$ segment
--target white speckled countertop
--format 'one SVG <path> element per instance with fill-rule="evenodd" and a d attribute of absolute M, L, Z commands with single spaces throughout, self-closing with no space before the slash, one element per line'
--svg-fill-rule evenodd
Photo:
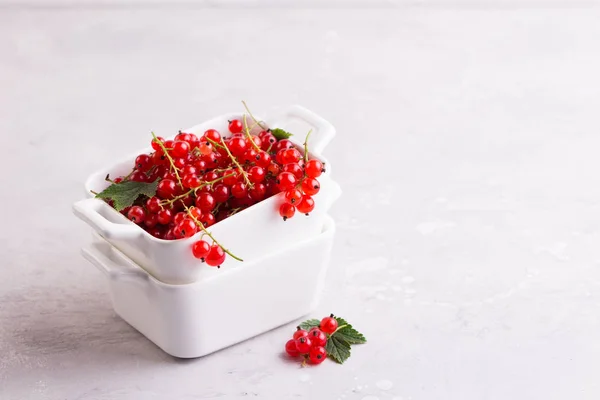
<path fill-rule="evenodd" d="M 228 9 L 103 7 L 22 9 L 14 6 L 0 8 L 0 107 L 2 228 L 0 232 L 0 400 L 88 400 L 185 400 L 219 398 L 386 400 L 598 399 L 600 361 L 600 126 L 600 9 L 569 7 L 500 7 L 496 8 L 408 7 L 392 9 Z M 82 197 L 82 182 L 89 173 L 147 142 L 149 129 L 166 133 L 238 107 L 243 98 L 256 110 L 297 102 L 315 110 L 336 124 L 339 133 L 327 154 L 346 193 L 332 211 L 339 227 L 324 299 L 317 315 L 334 312 L 347 318 L 365 333 L 371 343 L 356 349 L 346 365 L 326 364 L 305 370 L 281 357 L 281 348 L 293 328 L 291 324 L 202 359 L 182 361 L 166 355 L 120 319 L 112 311 L 102 276 L 79 255 L 79 248 L 90 239 L 89 229 L 71 214 L 71 203 Z"/>

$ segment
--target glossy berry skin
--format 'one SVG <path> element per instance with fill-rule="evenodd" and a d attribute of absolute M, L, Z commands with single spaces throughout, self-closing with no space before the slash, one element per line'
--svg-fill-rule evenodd
<path fill-rule="evenodd" d="M 195 222 L 190 218 L 184 218 L 181 222 L 176 225 L 174 233 L 177 237 L 182 238 L 187 238 L 193 236 L 197 231 L 197 226 Z"/>
<path fill-rule="evenodd" d="M 296 343 L 294 339 L 291 339 L 286 342 L 285 346 L 285 350 L 287 354 L 291 357 L 296 357 L 300 354 L 296 347 Z"/>
<path fill-rule="evenodd" d="M 157 215 L 152 213 L 147 213 L 145 218 L 144 221 L 144 225 L 148 228 L 152 228 L 156 226 L 158 222 L 157 219 Z"/>
<path fill-rule="evenodd" d="M 146 154 L 142 154 L 137 157 L 135 161 L 136 169 L 142 172 L 146 172 L 150 169 L 153 164 L 152 159 L 152 157 Z"/>
<path fill-rule="evenodd" d="M 258 202 L 264 199 L 266 195 L 267 189 L 266 190 L 266 185 L 262 183 L 257 183 L 259 184 L 255 184 L 253 188 L 249 190 L 249 195 L 252 201 L 254 202 Z"/>
<path fill-rule="evenodd" d="M 157 136 L 155 140 L 154 137 L 151 143 L 153 150 L 158 151 L 162 151 L 162 149 L 159 143 L 158 142 L 165 144 L 164 143 L 164 138 Z"/>
<path fill-rule="evenodd" d="M 277 185 L 280 190 L 280 191 L 284 191 L 288 190 L 292 188 L 296 185 L 297 181 L 296 177 L 291 173 L 289 172 L 281 172 L 277 177 Z"/>
<path fill-rule="evenodd" d="M 162 199 L 170 199 L 176 196 L 177 188 L 177 184 L 172 180 L 168 179 L 164 179 L 159 182 L 157 189 L 157 195 Z"/>
<path fill-rule="evenodd" d="M 244 154 L 242 158 L 243 162 L 249 164 L 254 163 L 258 154 L 256 150 L 254 148 L 250 147 Z"/>
<path fill-rule="evenodd" d="M 138 206 L 132 206 L 127 213 L 127 217 L 133 222 L 137 224 L 141 224 L 144 220 L 146 216 L 146 212 L 145 211 L 142 207 Z"/>
<path fill-rule="evenodd" d="M 231 194 L 236 198 L 241 199 L 247 196 L 248 192 L 245 184 L 241 182 L 236 182 L 231 188 Z"/>
<path fill-rule="evenodd" d="M 146 201 L 146 207 L 149 212 L 154 213 L 158 213 L 162 208 L 160 204 L 160 199 L 156 198 L 158 197 L 153 196 Z"/>
<path fill-rule="evenodd" d="M 291 189 L 287 191 L 286 191 L 284 195 L 284 198 L 286 202 L 292 205 L 299 203 L 302 198 L 302 192 L 296 189 Z"/>
<path fill-rule="evenodd" d="M 142 172 L 137 170 L 133 172 L 129 178 L 131 181 L 138 182 L 148 182 L 147 176 Z"/>
<path fill-rule="evenodd" d="M 173 161 L 174 166 L 179 169 L 182 169 L 186 164 L 186 159 L 184 158 L 174 158 Z"/>
<path fill-rule="evenodd" d="M 324 317 L 321 321 L 319 326 L 321 331 L 322 331 L 328 334 L 332 334 L 338 328 L 338 324 L 337 320 L 333 317 L 333 313 L 332 315 L 328 317 Z"/>
<path fill-rule="evenodd" d="M 279 165 L 274 162 L 271 162 L 267 168 L 267 172 L 274 176 L 277 176 L 281 171 L 281 169 Z"/>
<path fill-rule="evenodd" d="M 284 165 L 283 170 L 285 172 L 289 172 L 293 174 L 297 179 L 301 179 L 303 177 L 304 173 L 304 172 L 298 163 L 289 163 Z"/>
<path fill-rule="evenodd" d="M 261 167 L 257 166 L 252 166 L 248 171 L 248 176 L 249 180 L 253 183 L 261 183 L 265 178 L 266 174 L 265 170 Z"/>
<path fill-rule="evenodd" d="M 306 164 L 305 167 L 305 171 L 307 176 L 313 178 L 317 178 L 322 174 L 324 167 L 322 163 L 318 160 L 314 159 L 310 159 Z"/>
<path fill-rule="evenodd" d="M 309 332 L 308 335 L 311 339 L 313 347 L 320 346 L 325 346 L 327 341 L 327 335 L 317 327 L 313 327 Z"/>
<path fill-rule="evenodd" d="M 201 184 L 201 180 L 200 179 L 197 175 L 193 174 L 183 175 L 182 183 L 185 188 L 190 189 L 198 188 Z"/>
<path fill-rule="evenodd" d="M 203 260 L 206 258 L 210 251 L 211 247 L 207 242 L 203 240 L 198 240 L 200 241 L 195 242 L 192 247 L 192 251 L 195 258 Z"/>
<path fill-rule="evenodd" d="M 309 335 L 309 332 L 303 329 L 298 329 L 294 332 L 293 337 L 294 341 L 295 340 L 301 337 L 304 337 Z"/>
<path fill-rule="evenodd" d="M 276 145 L 272 148 L 276 151 L 274 152 L 279 152 L 280 150 L 285 149 L 291 148 L 294 146 L 292 142 L 290 140 L 286 139 L 281 139 L 283 140 L 278 141 Z"/>
<path fill-rule="evenodd" d="M 276 146 L 277 140 L 272 134 L 268 133 L 267 134 L 261 137 L 261 146 L 260 146 L 262 150 L 266 151 L 269 149 L 274 150 L 272 149 Z"/>
<path fill-rule="evenodd" d="M 205 227 L 209 227 L 215 224 L 216 220 L 214 216 L 210 213 L 203 213 L 200 219 L 200 221 L 204 226 Z"/>
<path fill-rule="evenodd" d="M 213 194 L 214 200 L 218 203 L 222 203 L 228 200 L 228 199 L 230 195 L 230 191 L 229 187 L 223 184 L 218 184 L 214 186 L 213 190 Z"/>
<path fill-rule="evenodd" d="M 226 254 L 220 246 L 213 244 L 211 247 L 209 252 L 205 258 L 205 262 L 209 265 L 215 267 L 219 267 L 225 260 Z"/>
<path fill-rule="evenodd" d="M 296 211 L 296 208 L 292 205 L 288 203 L 283 203 L 280 207 L 279 212 L 285 222 L 288 219 L 293 217 Z"/>
<path fill-rule="evenodd" d="M 236 119 L 229 121 L 228 127 L 230 132 L 235 134 L 236 133 L 241 133 L 243 129 L 243 125 L 241 121 L 237 119 Z"/>
<path fill-rule="evenodd" d="M 299 212 L 303 214 L 308 214 L 314 210 L 315 204 L 315 203 L 311 196 L 305 195 L 304 195 L 301 200 L 296 206 L 296 207 L 298 211 Z"/>
<path fill-rule="evenodd" d="M 305 354 L 309 352 L 312 346 L 312 342 L 309 336 L 304 336 L 295 340 L 297 350 L 302 354 Z"/>
<path fill-rule="evenodd" d="M 271 156 L 265 151 L 260 151 L 255 157 L 255 164 L 261 167 L 266 168 L 270 165 L 271 161 Z"/>
<path fill-rule="evenodd" d="M 216 205 L 216 201 L 212 195 L 209 193 L 203 192 L 199 194 L 199 195 L 196 199 L 195 203 L 196 205 L 203 213 L 212 211 Z"/>
<path fill-rule="evenodd" d="M 218 143 L 221 141 L 221 136 L 219 132 L 213 129 L 210 129 L 206 131 L 205 130 L 204 137 Z"/>
<path fill-rule="evenodd" d="M 209 143 L 204 141 L 200 141 L 197 147 L 200 153 L 200 154 L 205 155 L 211 154 L 213 150 L 212 149 L 212 144 Z"/>
<path fill-rule="evenodd" d="M 235 138 L 231 138 L 227 144 L 227 146 L 230 151 L 234 156 L 239 157 L 243 156 L 243 155 L 246 151 L 248 147 L 248 145 L 245 139 L 243 138 L 233 137 Z"/>
<path fill-rule="evenodd" d="M 281 158 L 282 160 L 282 164 L 295 163 L 299 161 L 301 157 L 301 153 L 296 149 L 294 148 L 290 148 L 288 149 L 282 150 L 282 154 Z"/>
<path fill-rule="evenodd" d="M 307 195 L 312 196 L 318 193 L 320 189 L 320 184 L 317 179 L 313 178 L 308 178 L 307 176 L 302 182 L 301 187 L 303 192 Z"/>
<path fill-rule="evenodd" d="M 191 164 L 188 164 L 184 166 L 181 171 L 181 175 L 185 176 L 186 175 L 197 175 L 197 170 L 195 166 Z"/>
<path fill-rule="evenodd" d="M 188 153 L 190 149 L 190 145 L 186 142 L 182 141 L 174 141 L 173 146 L 171 152 L 172 156 L 180 158 L 187 156 Z"/>
<path fill-rule="evenodd" d="M 157 219 L 158 223 L 165 225 L 169 224 L 172 220 L 173 218 L 172 211 L 167 209 L 162 209 L 164 210 L 160 210 L 157 214 Z"/>
<path fill-rule="evenodd" d="M 315 346 L 310 349 L 309 354 L 309 359 L 311 363 L 316 365 L 321 363 L 325 360 L 327 356 L 327 352 L 323 346 Z"/>
<path fill-rule="evenodd" d="M 173 221 L 175 225 L 177 225 L 183 221 L 187 216 L 188 215 L 184 212 L 179 212 L 173 217 Z"/>

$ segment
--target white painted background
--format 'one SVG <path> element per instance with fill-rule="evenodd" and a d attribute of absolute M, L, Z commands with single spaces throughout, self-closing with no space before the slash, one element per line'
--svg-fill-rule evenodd
<path fill-rule="evenodd" d="M 106 7 L 107 2 L 78 1 L 79 7 L 56 7 L 30 0 L 24 8 L 4 0 L 0 13 L 0 307 L 0 399 L 5 400 L 181 400 L 222 398 L 384 400 L 598 400 L 600 360 L 600 157 L 600 10 L 582 2 L 466 2 L 367 9 L 233 8 L 225 10 L 180 6 Z M 82 181 L 91 172 L 147 142 L 149 129 L 168 133 L 238 106 L 244 98 L 257 110 L 292 103 L 304 104 L 334 122 L 339 133 L 327 154 L 346 193 L 332 211 L 339 227 L 323 303 L 315 315 L 335 312 L 353 322 L 369 339 L 343 367 L 329 363 L 305 370 L 281 357 L 281 347 L 294 328 L 292 324 L 199 360 L 181 361 L 167 356 L 113 314 L 101 275 L 82 259 L 78 249 L 91 238 L 87 228 L 71 214 L 71 203 L 82 197 Z"/>

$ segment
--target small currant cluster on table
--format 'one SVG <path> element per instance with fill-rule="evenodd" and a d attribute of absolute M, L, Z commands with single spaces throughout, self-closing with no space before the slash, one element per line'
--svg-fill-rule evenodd
<path fill-rule="evenodd" d="M 312 364 L 320 364 L 328 357 L 341 364 L 350 357 L 350 345 L 366 343 L 366 338 L 343 319 L 332 314 L 319 320 L 315 319 L 308 320 L 299 325 L 293 335 L 292 339 L 288 340 L 285 345 L 285 351 L 291 357 L 303 356 L 303 366 L 307 360 Z"/>
<path fill-rule="evenodd" d="M 315 207 L 313 196 L 319 192 L 320 185 L 317 179 L 325 170 L 323 165 L 318 159 L 309 159 L 307 145 L 310 132 L 306 136 L 303 153 L 288 140 L 291 134 L 281 129 L 270 129 L 262 122 L 256 120 L 248 110 L 253 124 L 249 124 L 246 117 L 229 121 L 227 137 L 214 129 L 209 129 L 200 137 L 192 133 L 179 132 L 173 140 L 166 140 L 153 134 L 152 145 L 153 153 L 138 155 L 131 173 L 113 180 L 106 176 L 111 185 L 101 192 L 94 193 L 157 239 L 170 240 L 189 238 L 199 232 L 203 233 L 201 238 L 190 247 L 194 256 L 211 266 L 219 267 L 228 255 L 237 260 L 242 261 L 217 241 L 206 228 L 280 192 L 284 192 L 279 212 L 284 221 L 294 216 L 296 212 L 308 215 Z M 203 239 L 206 235 L 212 243 Z"/>

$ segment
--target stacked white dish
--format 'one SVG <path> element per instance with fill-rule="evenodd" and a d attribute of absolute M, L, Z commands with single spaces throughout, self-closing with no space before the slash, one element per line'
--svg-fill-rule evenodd
<path fill-rule="evenodd" d="M 113 306 L 117 314 L 170 355 L 186 358 L 199 357 L 272 329 L 309 313 L 317 304 L 324 281 L 336 225 L 326 212 L 342 193 L 339 187 L 331 178 L 331 166 L 321 153 L 335 134 L 333 126 L 322 118 L 299 106 L 295 106 L 273 118 L 264 118 L 271 128 L 279 127 L 297 134 L 290 139 L 299 147 L 309 129 L 313 129 L 308 146 L 310 156 L 326 163 L 328 169 L 319 179 L 322 189 L 314 198 L 317 206 L 310 216 L 298 215 L 284 222 L 279 215 L 278 208 L 283 201 L 280 193 L 210 227 L 210 231 L 224 245 L 243 258 L 243 263 L 229 258 L 220 269 L 212 268 L 193 257 L 189 247 L 201 236 L 169 241 L 155 238 L 114 210 L 103 201 L 91 197 L 74 204 L 74 213 L 95 230 L 93 242 L 83 249 L 83 255 L 107 276 Z M 138 154 L 152 151 L 148 148 L 137 152 L 126 160 L 92 175 L 86 183 L 86 193 L 102 191 L 108 184 L 103 178 L 108 174 L 115 176 L 126 174 Z M 240 114 L 227 114 L 183 131 L 199 134 L 210 128 L 225 132 L 228 119 L 239 118 Z M 303 290 L 291 290 L 290 282 Z"/>

